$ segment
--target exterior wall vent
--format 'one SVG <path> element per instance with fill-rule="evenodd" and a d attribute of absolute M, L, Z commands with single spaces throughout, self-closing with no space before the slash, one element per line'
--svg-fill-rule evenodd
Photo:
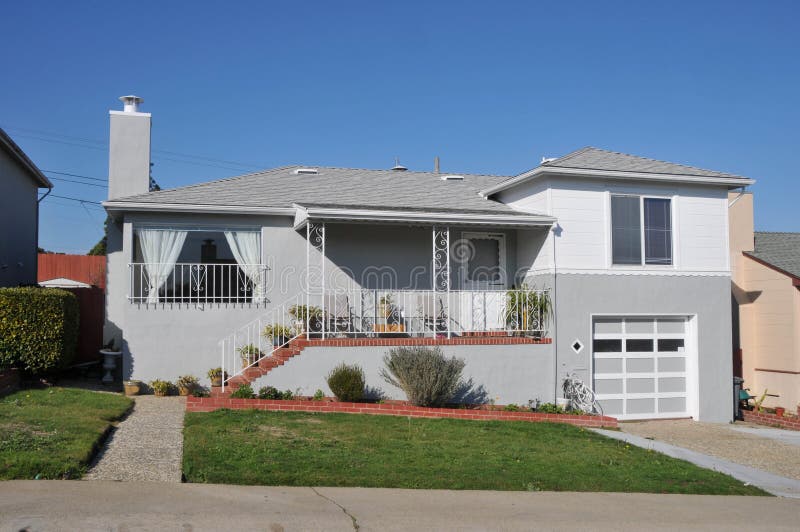
<path fill-rule="evenodd" d="M 445 181 L 462 181 L 464 180 L 464 176 L 460 175 L 445 175 L 441 176 L 441 179 Z"/>
<path fill-rule="evenodd" d="M 318 169 L 314 168 L 299 168 L 294 170 L 294 174 L 299 175 L 315 175 L 319 174 L 319 173 Z"/>

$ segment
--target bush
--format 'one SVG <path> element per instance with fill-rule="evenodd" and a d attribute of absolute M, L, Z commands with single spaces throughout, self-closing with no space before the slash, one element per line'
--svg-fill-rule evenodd
<path fill-rule="evenodd" d="M 230 394 L 230 398 L 234 398 L 251 399 L 255 397 L 255 394 L 250 384 L 243 384 Z"/>
<path fill-rule="evenodd" d="M 74 358 L 78 338 L 79 308 L 76 296 L 65 290 L 30 287 L 0 289 L 0 367 L 18 367 L 36 375 L 56 371 L 67 367 Z"/>
<path fill-rule="evenodd" d="M 258 399 L 283 400 L 289 400 L 293 399 L 293 393 L 289 390 L 282 392 L 271 386 L 267 386 L 259 389 L 258 394 Z"/>
<path fill-rule="evenodd" d="M 382 369 L 380 374 L 385 381 L 403 390 L 412 404 L 418 406 L 441 406 L 448 402 L 455 394 L 461 383 L 461 373 L 465 365 L 464 360 L 445 357 L 440 348 L 414 347 L 399 347 L 389 351 L 389 354 L 384 357 L 386 368 Z"/>
<path fill-rule="evenodd" d="M 365 384 L 365 378 L 363 370 L 360 366 L 356 365 L 350 366 L 344 363 L 342 363 L 333 368 L 326 378 L 327 383 L 332 392 L 339 401 L 350 402 L 357 402 L 363 399 Z"/>

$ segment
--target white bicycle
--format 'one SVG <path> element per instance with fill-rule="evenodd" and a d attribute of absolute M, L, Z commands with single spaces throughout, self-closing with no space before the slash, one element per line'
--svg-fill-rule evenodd
<path fill-rule="evenodd" d="M 596 400 L 593 390 L 588 386 L 575 374 L 567 374 L 563 382 L 563 390 L 564 398 L 569 400 L 572 407 L 588 413 L 598 412 L 602 416 L 602 408 Z"/>

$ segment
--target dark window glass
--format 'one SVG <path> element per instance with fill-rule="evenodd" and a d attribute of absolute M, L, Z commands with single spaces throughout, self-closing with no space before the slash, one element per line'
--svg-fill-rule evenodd
<path fill-rule="evenodd" d="M 612 258 L 613 264 L 641 264 L 641 234 L 640 211 L 640 198 L 631 196 L 611 196 L 612 249 Z"/>
<path fill-rule="evenodd" d="M 680 350 L 678 349 L 684 347 L 684 339 L 658 339 L 658 351 L 665 352 L 676 352 Z"/>
<path fill-rule="evenodd" d="M 667 265 L 672 264 L 671 211 L 670 212 L 671 199 L 645 198 L 644 203 L 645 264 L 662 264 Z"/>
<path fill-rule="evenodd" d="M 619 339 L 595 339 L 593 342 L 593 348 L 594 352 L 600 353 L 607 352 L 622 352 L 622 341 Z"/>
<path fill-rule="evenodd" d="M 652 352 L 654 347 L 652 339 L 630 339 L 626 341 L 626 352 Z"/>

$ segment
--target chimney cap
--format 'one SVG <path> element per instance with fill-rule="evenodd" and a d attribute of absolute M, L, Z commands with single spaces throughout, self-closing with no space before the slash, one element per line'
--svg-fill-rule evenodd
<path fill-rule="evenodd" d="M 390 169 L 393 171 L 404 171 L 408 170 L 408 168 L 400 164 L 399 159 L 397 156 L 395 159 L 395 166 Z"/>
<path fill-rule="evenodd" d="M 124 112 L 138 112 L 138 108 L 139 104 L 143 103 L 144 99 L 140 97 L 133 95 L 120 96 L 119 99 L 124 105 Z"/>

